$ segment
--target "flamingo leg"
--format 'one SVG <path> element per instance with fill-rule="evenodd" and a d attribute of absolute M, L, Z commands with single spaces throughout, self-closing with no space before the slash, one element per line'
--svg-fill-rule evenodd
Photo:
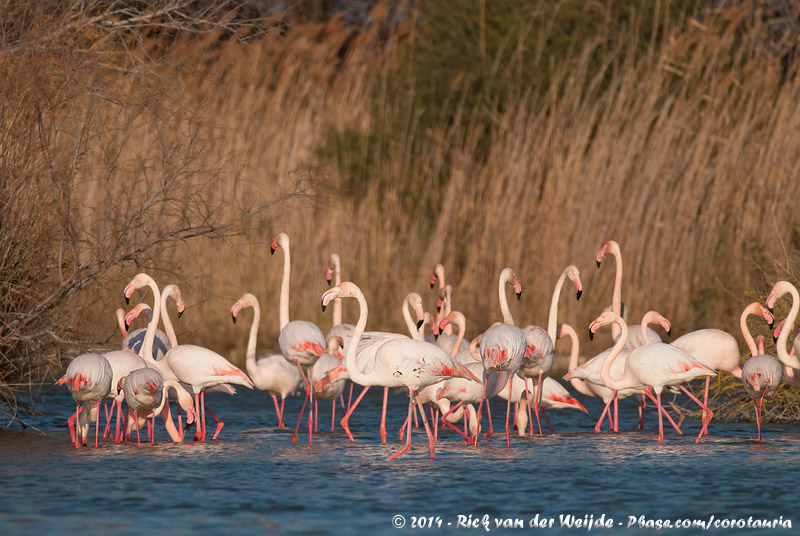
<path fill-rule="evenodd" d="M 351 433 L 348 425 L 350 416 L 366 393 L 369 390 L 370 386 L 365 386 L 360 394 L 349 408 L 347 412 L 340 422 L 347 435 L 351 442 L 354 442 L 354 439 Z"/>
<path fill-rule="evenodd" d="M 104 410 L 106 418 L 106 425 L 103 436 L 105 440 L 109 436 L 111 427 L 111 422 L 113 415 L 113 408 L 110 415 L 108 410 L 107 399 L 104 402 Z"/>
<path fill-rule="evenodd" d="M 403 441 L 404 436 L 405 438 L 405 433 L 406 427 L 408 423 L 408 419 L 404 420 L 399 431 L 398 438 L 399 436 L 399 441 Z"/>
<path fill-rule="evenodd" d="M 68 420 L 68 426 L 71 436 L 71 440 L 72 444 L 76 444 L 76 429 L 78 428 L 73 428 L 74 424 L 78 417 L 79 413 L 79 406 L 76 401 L 76 411 Z"/>
<path fill-rule="evenodd" d="M 121 401 L 115 400 L 116 411 L 117 417 L 116 421 L 116 425 L 115 442 L 119 444 L 122 440 L 120 436 L 120 432 L 121 410 Z"/>
<path fill-rule="evenodd" d="M 646 395 L 643 394 L 638 402 L 639 420 L 638 429 L 643 431 L 644 423 L 644 416 L 646 405 Z"/>
<path fill-rule="evenodd" d="M 619 432 L 618 413 L 618 396 L 614 395 L 614 410 L 613 427 L 613 431 L 615 432 Z"/>
<path fill-rule="evenodd" d="M 656 398 L 652 394 L 651 389 L 646 390 L 646 395 L 650 397 L 653 402 L 656 403 L 659 411 L 659 414 L 663 414 L 671 424 L 676 431 L 680 435 L 684 435 L 680 429 L 677 424 L 673 421 L 671 417 L 662 406 L 658 405 Z"/>
<path fill-rule="evenodd" d="M 176 410 L 178 425 L 179 430 L 183 430 L 182 418 L 180 409 L 181 409 L 180 405 L 176 399 Z M 183 435 L 182 431 L 180 435 Z"/>
<path fill-rule="evenodd" d="M 678 416 L 678 421 L 677 426 L 680 427 L 685 418 L 679 407 L 677 405 L 676 406 L 672 400 L 667 401 L 671 408 L 675 411 Z"/>
<path fill-rule="evenodd" d="M 528 418 L 528 422 L 529 436 L 533 438 L 533 423 L 532 412 L 531 407 L 529 402 L 533 395 L 533 394 L 526 390 L 526 402 L 525 404 Z M 521 436 L 525 434 L 523 429 L 520 434 Z"/>
<path fill-rule="evenodd" d="M 207 429 L 206 424 L 206 418 L 205 414 L 206 412 L 204 402 L 204 391 L 201 391 L 200 396 L 202 416 L 202 441 L 206 440 Z"/>
<path fill-rule="evenodd" d="M 661 392 L 656 393 L 657 399 L 657 405 L 659 412 L 658 411 L 659 423 L 659 427 L 658 442 L 663 443 L 664 436 L 663 431 L 663 420 L 661 410 L 662 406 L 661 405 Z"/>
<path fill-rule="evenodd" d="M 285 398 L 282 398 L 281 402 L 281 406 L 279 418 L 279 428 L 285 428 L 284 414 L 285 404 Z"/>
<path fill-rule="evenodd" d="M 701 402 L 687 389 L 682 385 L 677 386 L 683 391 L 696 403 L 703 409 L 704 415 L 707 415 L 703 420 L 701 431 L 696 440 L 698 443 L 700 439 L 704 434 L 707 434 L 707 428 L 709 424 L 713 417 L 713 413 L 706 405 Z"/>
<path fill-rule="evenodd" d="M 353 390 L 353 386 L 354 386 L 353 382 L 350 382 L 349 392 L 348 399 L 347 408 L 348 412 L 351 406 Z"/>
<path fill-rule="evenodd" d="M 220 432 L 224 426 L 224 422 L 209 408 L 204 408 L 208 413 L 215 421 L 216 427 L 215 432 L 211 440 L 216 440 L 218 437 Z M 205 423 L 204 425 L 204 440 L 205 438 Z"/>
<path fill-rule="evenodd" d="M 301 424 L 307 402 L 312 401 L 309 405 L 309 441 L 311 441 L 311 432 L 313 408 L 313 399 L 311 399 L 311 394 L 312 390 L 300 364 L 298 359 L 295 357 L 295 362 L 305 385 L 306 393 L 299 417 L 296 425 L 294 433 L 291 439 L 291 442 L 296 442 L 300 424 Z"/>
<path fill-rule="evenodd" d="M 434 443 L 438 442 L 438 424 L 439 410 L 438 406 L 434 408 L 432 408 L 433 418 L 432 416 L 432 421 L 434 424 Z"/>
<path fill-rule="evenodd" d="M 480 424 L 482 417 L 482 408 L 485 398 L 486 391 L 486 387 L 488 380 L 488 372 L 487 372 L 484 379 L 481 400 L 478 410 L 477 415 L 477 419 Z M 473 442 L 476 447 L 477 445 L 477 436 Z M 487 402 L 487 409 L 488 407 L 488 400 Z M 490 421 L 491 423 L 491 418 Z"/>
<path fill-rule="evenodd" d="M 138 422 L 138 412 L 134 410 L 134 415 L 135 423 L 137 434 L 137 446 L 140 446 L 140 430 Z"/>
<path fill-rule="evenodd" d="M 336 402 L 336 398 L 334 398 L 332 402 L 332 415 L 331 428 L 331 432 L 334 432 L 335 426 L 335 422 Z"/>
<path fill-rule="evenodd" d="M 536 417 L 537 425 L 539 432 L 539 436 L 542 437 L 543 436 L 539 413 L 539 407 L 542 390 L 543 373 L 540 371 L 538 379 L 536 396 L 534 398 L 534 412 Z"/>
<path fill-rule="evenodd" d="M 707 408 L 708 400 L 708 395 L 710 384 L 710 376 L 706 376 L 704 391 L 703 403 Z M 702 418 L 705 418 L 705 413 L 702 413 Z M 706 431 L 704 435 L 707 435 L 707 428 Z"/>
<path fill-rule="evenodd" d="M 412 413 L 415 401 L 415 394 L 413 390 L 409 389 L 409 402 L 408 415 L 406 420 L 407 424 L 407 435 L 406 442 L 400 450 L 389 456 L 386 460 L 390 461 L 407 452 L 410 451 L 411 445 L 411 425 Z M 356 402 L 357 405 L 358 400 Z"/>
<path fill-rule="evenodd" d="M 474 443 L 474 439 L 469 438 L 466 433 L 462 433 L 460 429 L 454 426 L 454 425 L 447 421 L 447 417 L 457 410 L 463 403 L 462 400 L 455 405 L 450 408 L 446 413 L 442 414 L 441 418 L 443 425 L 447 426 L 451 428 L 464 437 L 464 439 L 470 442 L 470 443 Z"/>
<path fill-rule="evenodd" d="M 301 409 L 300 415 L 297 422 L 294 433 L 290 441 L 292 442 L 296 442 L 299 429 L 307 402 L 308 402 L 309 398 L 307 393 L 304 399 Z"/>
<path fill-rule="evenodd" d="M 611 431 L 613 431 L 613 420 L 611 416 L 610 410 L 610 406 L 612 402 L 616 397 L 617 391 L 614 390 L 606 403 L 602 413 L 600 417 L 595 426 L 595 433 L 601 433 L 601 426 L 604 419 L 608 412 L 608 417 L 611 427 Z"/>
<path fill-rule="evenodd" d="M 510 427 L 509 422 L 510 414 L 511 398 L 510 394 L 512 391 L 512 384 L 513 376 L 514 375 L 510 376 L 508 381 L 509 395 L 507 403 L 506 423 L 505 425 L 507 440 L 507 446 L 511 447 L 510 446 Z"/>
<path fill-rule="evenodd" d="M 388 401 L 388 387 L 384 387 L 383 400 L 380 428 L 381 443 L 385 444 L 387 435 L 386 426 L 386 413 Z M 416 412 L 414 412 L 414 417 L 416 422 Z"/>
<path fill-rule="evenodd" d="M 414 396 L 416 406 L 419 410 L 420 418 L 422 421 L 428 437 L 430 455 L 431 459 L 435 459 L 435 443 L 433 435 L 430 428 L 428 420 L 423 408 L 418 399 L 416 392 L 415 391 Z"/>
<path fill-rule="evenodd" d="M 489 425 L 489 429 L 487 433 L 484 438 L 484 441 L 493 435 L 493 425 L 490 407 L 490 401 L 488 398 L 486 401 L 487 416 Z M 480 420 L 478 420 L 478 424 L 480 424 Z"/>
<path fill-rule="evenodd" d="M 199 393 L 195 393 L 195 411 L 197 415 L 197 426 L 196 433 L 192 441 L 200 441 L 201 439 L 202 426 L 201 415 L 201 407 Z"/>
<path fill-rule="evenodd" d="M 276 415 L 278 418 L 278 427 L 280 427 L 281 421 L 281 414 L 279 405 L 277 399 L 277 397 L 273 396 L 272 395 L 272 400 L 273 400 L 276 413 Z"/>
<path fill-rule="evenodd" d="M 99 444 L 99 431 L 100 415 L 99 410 L 100 402 L 99 399 L 96 403 L 96 420 L 95 424 L 96 432 L 96 439 L 95 448 L 97 448 Z"/>
<path fill-rule="evenodd" d="M 314 412 L 314 423 L 313 428 L 315 433 L 318 433 L 318 417 L 319 413 L 318 406 L 318 399 L 315 399 L 314 402 L 315 411 Z"/>

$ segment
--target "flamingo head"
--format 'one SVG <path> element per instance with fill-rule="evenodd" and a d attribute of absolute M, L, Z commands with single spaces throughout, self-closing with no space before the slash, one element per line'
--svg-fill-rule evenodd
<path fill-rule="evenodd" d="M 592 341 L 594 334 L 599 328 L 603 326 L 608 325 L 616 321 L 620 321 L 621 319 L 619 316 L 611 311 L 604 311 L 590 324 L 589 329 L 589 336 Z"/>
<path fill-rule="evenodd" d="M 253 307 L 256 302 L 257 304 L 257 298 L 253 295 L 249 293 L 245 293 L 240 299 L 235 302 L 231 308 L 231 316 L 235 325 L 238 315 L 243 308 L 249 307 Z"/>
<path fill-rule="evenodd" d="M 322 299 L 322 311 L 324 311 L 330 302 L 334 300 L 340 294 L 342 289 L 337 286 L 330 289 L 323 294 Z"/>
<path fill-rule="evenodd" d="M 134 291 L 144 286 L 148 285 L 149 281 L 151 280 L 147 274 L 139 273 L 131 281 L 124 289 L 124 296 L 127 304 L 129 304 L 130 297 L 131 297 Z"/>
<path fill-rule="evenodd" d="M 325 278 L 329 286 L 332 282 L 333 274 L 333 270 L 329 265 L 326 270 Z"/>
<path fill-rule="evenodd" d="M 272 240 L 270 248 L 271 254 L 274 254 L 275 250 L 279 247 L 286 249 L 289 245 L 289 236 L 282 232 Z"/>
<path fill-rule="evenodd" d="M 127 376 L 123 376 L 118 382 L 116 387 L 116 391 L 118 395 L 123 389 Z"/>
<path fill-rule="evenodd" d="M 176 286 L 176 290 L 173 292 L 177 292 L 176 306 L 177 310 L 177 317 L 180 318 L 183 314 L 185 310 L 185 303 L 182 297 L 181 293 L 180 288 Z"/>
<path fill-rule="evenodd" d="M 774 322 L 774 316 L 765 306 L 760 303 L 756 302 L 754 310 L 755 310 L 755 314 L 762 316 L 768 324 L 771 330 L 773 328 Z"/>
<path fill-rule="evenodd" d="M 436 283 L 437 277 L 435 271 L 431 276 L 429 282 L 431 289 L 433 289 Z"/>
<path fill-rule="evenodd" d="M 344 348 L 344 339 L 340 336 L 332 336 L 327 342 L 327 352 L 332 355 L 337 355 L 339 348 Z"/>
<path fill-rule="evenodd" d="M 424 315 L 424 324 L 429 325 L 434 336 L 434 340 L 438 340 L 438 337 L 440 333 L 439 327 L 431 313 L 425 312 Z"/>
<path fill-rule="evenodd" d="M 520 281 L 517 277 L 515 273 L 512 272 L 513 278 L 511 282 L 511 284 L 518 300 L 521 298 L 522 288 L 521 282 Z"/>
<path fill-rule="evenodd" d="M 577 300 L 580 300 L 583 291 L 581 282 L 580 277 L 580 273 L 577 267 L 573 265 L 571 265 L 566 268 L 566 273 L 570 280 L 574 283 L 576 290 L 577 296 Z"/>
<path fill-rule="evenodd" d="M 416 326 L 418 330 L 423 324 L 424 322 L 424 314 L 421 295 L 413 292 L 406 295 L 406 300 L 413 310 L 414 310 L 416 318 Z"/>
<path fill-rule="evenodd" d="M 770 312 L 773 312 L 775 303 L 777 299 L 790 292 L 794 289 L 794 286 L 790 283 L 786 281 L 780 281 L 774 284 L 768 297 L 765 303 Z"/>
<path fill-rule="evenodd" d="M 145 303 L 139 303 L 125 315 L 124 320 L 126 328 L 127 330 L 134 320 L 144 312 L 148 312 L 152 310 L 149 305 Z"/>
<path fill-rule="evenodd" d="M 436 283 L 437 279 L 442 282 L 444 281 L 444 267 L 441 263 L 437 263 L 434 267 L 433 272 L 429 280 L 430 286 L 432 290 Z"/>

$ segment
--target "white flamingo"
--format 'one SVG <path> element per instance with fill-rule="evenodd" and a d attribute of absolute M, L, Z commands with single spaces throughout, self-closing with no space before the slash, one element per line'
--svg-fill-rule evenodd
<path fill-rule="evenodd" d="M 409 395 L 408 426 L 406 445 L 386 459 L 391 460 L 411 449 L 411 416 L 416 400 L 417 391 L 423 386 L 438 382 L 440 378 L 450 376 L 469 377 L 477 381 L 476 377 L 462 365 L 454 361 L 441 349 L 424 341 L 409 339 L 391 339 L 382 343 L 375 353 L 375 357 L 367 371 L 362 371 L 358 366 L 356 356 L 357 344 L 351 344 L 345 356 L 345 364 L 352 380 L 362 385 L 378 385 L 388 387 L 404 387 L 408 389 Z M 336 297 L 356 299 L 359 304 L 360 312 L 353 338 L 358 344 L 364 332 L 368 315 L 367 303 L 360 289 L 352 282 L 343 282 L 339 287 L 335 287 L 322 294 L 322 309 Z M 429 448 L 432 459 L 434 455 L 433 438 L 424 413 L 420 408 L 429 440 Z"/>
<path fill-rule="evenodd" d="M 68 366 L 65 377 L 65 382 L 71 394 L 76 401 L 76 412 L 69 420 L 70 431 L 72 435 L 72 423 L 78 421 L 72 439 L 77 449 L 87 441 L 89 422 L 92 422 L 92 411 L 96 428 L 96 440 L 95 447 L 98 447 L 99 435 L 99 402 L 108 396 L 111 391 L 113 374 L 110 363 L 101 355 L 94 353 L 78 355 Z M 93 402 L 95 407 L 89 407 Z"/>
<path fill-rule="evenodd" d="M 232 319 L 235 324 L 241 310 L 249 307 L 253 308 L 254 313 L 249 335 L 248 344 L 246 352 L 246 370 L 256 388 L 268 392 L 273 401 L 278 419 L 278 427 L 285 427 L 283 416 L 286 397 L 300 390 L 303 384 L 303 380 L 297 368 L 286 360 L 282 354 L 271 353 L 256 357 L 256 347 L 260 316 L 260 306 L 256 296 L 246 292 L 232 307 L 231 312 Z M 280 406 L 276 398 L 280 396 L 281 400 Z"/>
<path fill-rule="evenodd" d="M 325 339 L 320 329 L 312 322 L 300 320 L 289 321 L 289 295 L 291 270 L 290 241 L 288 236 L 284 233 L 280 233 L 271 243 L 271 255 L 280 247 L 284 254 L 284 261 L 280 297 L 280 331 L 278 340 L 282 355 L 291 364 L 296 365 L 303 379 L 306 394 L 291 442 L 295 442 L 301 421 L 305 410 L 306 404 L 310 402 L 308 422 L 309 444 L 313 443 L 313 390 L 307 376 L 308 368 L 313 365 L 325 350 Z"/>

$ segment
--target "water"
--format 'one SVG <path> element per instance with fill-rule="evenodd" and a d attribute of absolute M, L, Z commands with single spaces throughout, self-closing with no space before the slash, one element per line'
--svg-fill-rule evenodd
<path fill-rule="evenodd" d="M 646 432 L 593 433 L 594 418 L 574 411 L 552 411 L 549 415 L 557 433 L 540 438 L 513 438 L 509 449 L 501 436 L 472 447 L 451 431 L 440 431 L 435 460 L 429 460 L 424 430 L 414 430 L 413 451 L 389 463 L 383 459 L 398 448 L 397 432 L 408 408 L 404 394 L 390 394 L 389 445 L 381 445 L 378 434 L 380 391 L 369 392 L 350 421 L 357 442 L 350 444 L 343 432 L 329 433 L 330 402 L 320 403 L 320 431 L 311 447 L 304 433 L 299 443 L 290 443 L 291 430 L 279 429 L 269 396 L 240 388 L 238 396 L 210 395 L 207 402 L 226 423 L 219 441 L 170 443 L 162 425 L 157 432 L 157 445 L 115 444 L 107 439 L 97 448 L 72 448 L 65 422 L 75 405 L 65 389 L 47 390 L 39 425 L 44 433 L 17 429 L 0 431 L 0 534 L 59 533 L 185 533 L 196 530 L 211 533 L 327 534 L 343 530 L 396 535 L 410 532 L 483 533 L 485 528 L 456 528 L 459 522 L 488 519 L 493 533 L 495 518 L 520 520 L 526 527 L 534 516 L 555 521 L 547 533 L 580 533 L 587 529 L 560 527 L 560 515 L 612 517 L 614 530 L 595 528 L 592 532 L 639 534 L 644 528 L 626 528 L 630 516 L 659 520 L 724 518 L 789 519 L 797 526 L 795 493 L 800 452 L 800 427 L 764 425 L 765 444 L 755 443 L 755 425 L 711 423 L 709 438 L 693 443 L 700 426 L 688 418 L 681 437 L 668 428 L 663 445 L 656 444 L 656 413 L 649 412 Z M 634 429 L 638 417 L 632 400 L 621 402 L 621 427 Z M 294 424 L 301 399 L 287 399 L 287 424 Z M 579 397 L 593 417 L 600 414 L 600 402 Z M 501 404 L 493 402 L 496 430 L 501 427 Z M 392 526 L 394 515 L 404 515 L 406 525 L 401 531 Z M 435 528 L 418 528 L 422 517 Z M 729 533 L 734 529 L 717 528 L 708 532 Z M 700 529 L 661 532 L 697 533 Z"/>

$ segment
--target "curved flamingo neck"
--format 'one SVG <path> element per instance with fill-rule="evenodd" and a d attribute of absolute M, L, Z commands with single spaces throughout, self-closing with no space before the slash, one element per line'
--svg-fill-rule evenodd
<path fill-rule="evenodd" d="M 781 331 L 777 343 L 777 351 L 778 357 L 782 363 L 796 369 L 800 369 L 800 362 L 797 355 L 792 356 L 787 351 L 787 342 L 791 331 L 790 327 L 793 326 L 800 309 L 800 300 L 797 289 L 792 284 L 787 284 L 785 293 L 791 294 L 792 300 L 791 308 L 785 320 L 784 327 Z"/>
<path fill-rule="evenodd" d="M 128 331 L 125 325 L 125 311 L 121 308 L 117 308 L 116 312 L 116 316 L 119 328 L 122 335 L 123 339 L 128 336 Z"/>
<path fill-rule="evenodd" d="M 154 294 L 154 300 L 153 315 L 151 320 L 148 325 L 143 343 L 143 351 L 142 356 L 148 363 L 157 363 L 152 354 L 152 350 L 158 323 L 159 323 L 161 311 L 161 293 L 156 283 L 151 277 L 147 276 L 146 282 Z"/>
<path fill-rule="evenodd" d="M 621 288 L 623 272 L 623 265 L 621 253 L 618 245 L 615 242 L 610 253 L 615 257 L 615 278 L 612 299 L 612 311 L 618 315 L 622 315 L 621 308 Z M 612 337 L 615 340 L 619 335 L 621 331 L 620 327 L 616 323 L 611 325 Z"/>
<path fill-rule="evenodd" d="M 160 305 L 162 317 L 162 321 L 164 326 L 165 332 L 173 348 L 178 345 L 177 338 L 171 320 L 169 316 L 167 302 L 169 297 L 170 297 L 177 287 L 171 284 L 164 288 L 161 298 Z"/>
<path fill-rule="evenodd" d="M 651 324 L 659 324 L 659 314 L 653 311 L 648 311 L 643 317 L 641 321 L 640 327 L 643 343 L 646 345 L 652 342 L 649 337 L 647 326 Z"/>
<path fill-rule="evenodd" d="M 568 371 L 577 368 L 579 355 L 579 341 L 576 331 L 568 324 L 562 323 L 557 331 L 559 339 L 564 337 L 565 335 L 570 337 L 572 343 L 569 360 Z M 595 396 L 584 380 L 572 377 L 569 381 L 572 386 L 579 392 L 587 396 Z"/>
<path fill-rule="evenodd" d="M 750 352 L 753 357 L 760 354 L 759 353 L 757 346 L 749 330 L 747 323 L 747 318 L 751 315 L 756 314 L 756 307 L 759 305 L 753 302 L 744 309 L 740 318 L 740 326 L 743 337 Z"/>
<path fill-rule="evenodd" d="M 364 386 L 375 384 L 371 377 L 361 372 L 358 368 L 356 358 L 357 348 L 366 326 L 368 314 L 368 308 L 366 300 L 361 291 L 358 288 L 354 295 L 359 305 L 359 317 L 345 356 L 345 367 L 352 381 Z"/>
<path fill-rule="evenodd" d="M 501 311 L 503 316 L 503 322 L 507 324 L 514 325 L 514 320 L 510 311 L 506 293 L 506 285 L 510 277 L 510 270 L 504 269 L 499 280 L 498 291 Z"/>
<path fill-rule="evenodd" d="M 451 285 L 445 285 L 444 288 L 444 297 L 442 309 L 442 317 L 446 317 L 452 310 L 452 295 L 453 289 Z M 445 325 L 444 333 L 448 335 L 452 335 L 452 327 L 449 323 L 446 327 Z M 441 281 L 443 281 L 443 271 Z"/>
<path fill-rule="evenodd" d="M 412 339 L 419 340 L 424 340 L 423 334 L 417 329 L 416 324 L 413 320 L 409 311 L 409 307 L 411 307 L 411 293 L 403 300 L 402 307 L 402 314 L 406 325 Z"/>
<path fill-rule="evenodd" d="M 333 280 L 334 286 L 339 286 L 341 283 L 341 272 L 340 259 L 338 254 L 331 254 L 330 259 L 333 265 Z M 342 323 L 342 298 L 335 298 L 333 306 L 333 326 L 336 326 Z"/>
<path fill-rule="evenodd" d="M 452 315 L 454 322 L 458 328 L 458 333 L 452 349 L 450 353 L 451 357 L 455 358 L 459 352 L 465 335 L 465 325 L 466 323 L 464 315 L 460 313 Z"/>
<path fill-rule="evenodd" d="M 280 244 L 284 254 L 283 276 L 281 285 L 279 314 L 280 316 L 280 331 L 289 323 L 289 300 L 290 278 L 291 263 L 290 258 L 290 245 L 287 239 L 284 244 Z"/>
<path fill-rule="evenodd" d="M 557 323 L 558 305 L 562 288 L 567 276 L 567 268 L 561 274 L 556 284 L 551 300 L 548 323 L 547 332 L 554 344 L 557 337 Z"/>
<path fill-rule="evenodd" d="M 254 299 L 252 304 L 253 312 L 253 320 L 250 329 L 246 357 L 246 367 L 249 374 L 252 378 L 254 376 L 256 369 L 256 353 L 257 337 L 260 319 L 260 305 L 258 301 Z"/>
<path fill-rule="evenodd" d="M 621 379 L 615 379 L 611 377 L 610 370 L 613 363 L 617 358 L 623 349 L 627 341 L 628 333 L 627 326 L 622 318 L 617 315 L 613 322 L 619 325 L 620 331 L 620 337 L 612 348 L 610 353 L 605 359 L 601 368 L 601 377 L 605 386 L 613 390 L 621 390 L 633 387 L 631 384 L 631 379 L 628 375 L 627 366 L 624 371 Z"/>

